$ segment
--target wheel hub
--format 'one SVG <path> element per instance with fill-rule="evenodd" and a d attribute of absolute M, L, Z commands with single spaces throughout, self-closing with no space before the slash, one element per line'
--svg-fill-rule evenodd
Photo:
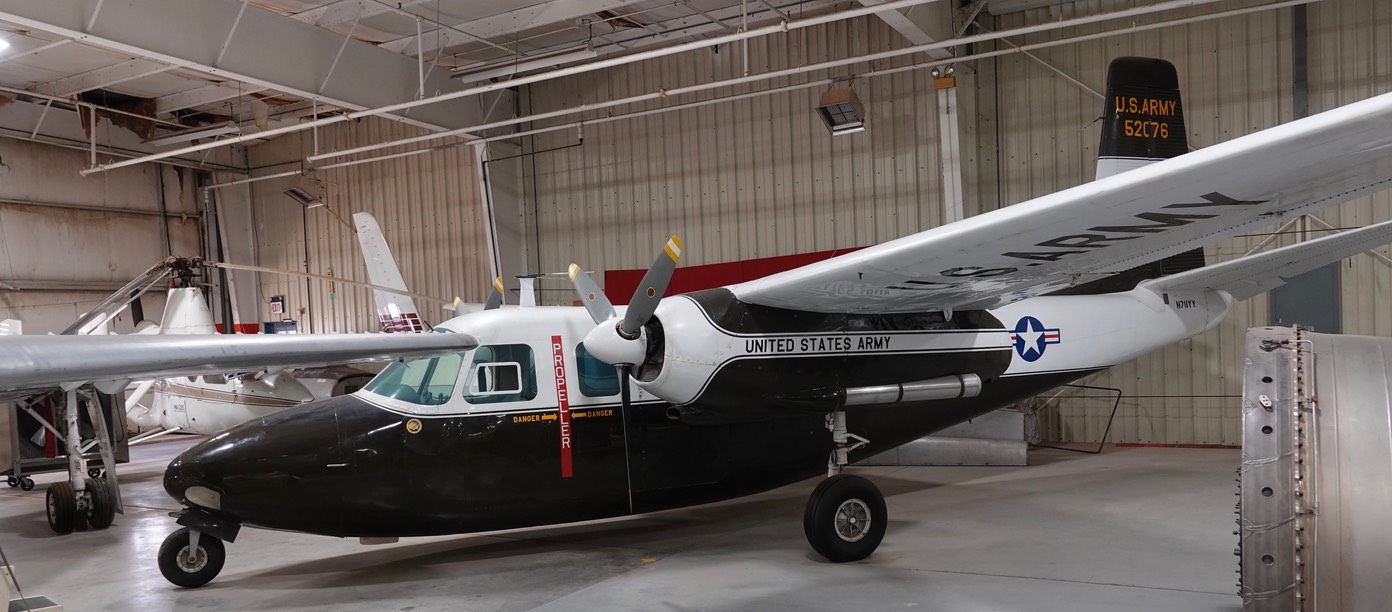
<path fill-rule="evenodd" d="M 856 542 L 864 538 L 870 531 L 871 522 L 870 509 L 865 502 L 857 498 L 853 498 L 845 501 L 838 507 L 834 517 L 835 529 L 838 536 L 846 542 Z"/>
<path fill-rule="evenodd" d="M 195 573 L 201 570 L 207 565 L 208 559 L 206 551 L 200 546 L 197 550 L 197 554 L 193 561 L 189 561 L 189 547 L 186 545 L 180 549 L 176 558 L 179 568 L 183 571 L 189 573 Z"/>

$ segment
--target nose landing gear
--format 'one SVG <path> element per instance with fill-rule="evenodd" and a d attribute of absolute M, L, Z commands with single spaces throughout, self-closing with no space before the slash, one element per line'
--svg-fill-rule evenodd
<path fill-rule="evenodd" d="M 177 523 L 182 526 L 165 538 L 157 553 L 158 566 L 163 576 L 174 585 L 186 588 L 195 588 L 203 586 L 215 578 L 223 568 L 226 558 L 224 542 L 234 542 L 242 526 L 237 519 L 214 515 L 200 508 L 187 508 L 171 515 L 177 517 Z"/>
<path fill-rule="evenodd" d="M 184 527 L 170 534 L 164 541 L 158 551 L 158 566 L 163 576 L 172 583 L 180 587 L 191 588 L 201 587 L 211 581 L 222 570 L 226 557 L 225 548 L 222 541 L 211 535 Z"/>
<path fill-rule="evenodd" d="M 839 563 L 864 559 L 874 552 L 883 539 L 887 524 L 887 510 L 883 496 L 874 484 L 863 477 L 839 473 L 849 462 L 849 452 L 868 444 L 868 440 L 847 431 L 844 411 L 838 410 L 827 416 L 827 426 L 832 432 L 833 448 L 828 464 L 828 478 L 819 484 L 810 497 L 804 513 L 804 531 L 809 543 L 817 553 L 832 562 Z"/>

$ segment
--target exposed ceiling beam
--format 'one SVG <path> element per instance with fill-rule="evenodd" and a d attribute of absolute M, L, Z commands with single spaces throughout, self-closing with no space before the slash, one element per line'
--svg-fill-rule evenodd
<path fill-rule="evenodd" d="M 417 61 L 360 41 L 348 40 L 336 33 L 255 7 L 247 8 L 239 18 L 243 2 L 236 0 L 127 0 L 101 11 L 103 0 L 0 0 L 0 20 L 69 37 L 87 44 L 185 67 L 201 72 L 317 100 L 330 105 L 358 110 L 386 106 L 418 98 Z M 403 112 L 408 122 L 434 129 L 459 127 L 476 123 L 481 115 L 477 105 L 462 101 L 422 106 Z M 426 95 L 461 89 L 444 71 L 436 71 L 425 80 Z"/>
<path fill-rule="evenodd" d="M 394 7 L 370 0 L 341 0 L 297 13 L 290 17 L 299 21 L 323 28 L 328 28 L 362 18 L 366 18 L 417 5 L 434 2 L 436 0 L 408 0 L 392 3 L 399 5 Z"/>
<path fill-rule="evenodd" d="M 235 82 L 211 84 L 187 91 L 156 98 L 156 114 L 163 114 L 234 98 L 267 90 L 268 88 L 255 85 L 247 85 Z"/>
<path fill-rule="evenodd" d="M 126 61 L 32 86 L 29 89 L 38 93 L 62 97 L 69 97 L 83 92 L 102 88 L 174 69 L 178 66 L 142 58 L 136 58 Z"/>
<path fill-rule="evenodd" d="M 567 22 L 601 11 L 618 9 L 636 3 L 641 0 L 552 0 L 554 1 L 520 8 L 496 15 L 450 26 L 454 29 L 443 28 L 431 30 L 424 35 L 422 53 L 428 53 L 460 44 L 509 35 L 532 27 L 561 22 Z M 416 51 L 416 37 L 413 35 L 382 43 L 380 47 L 398 53 Z"/>
<path fill-rule="evenodd" d="M 911 45 L 926 45 L 937 41 L 952 38 L 950 5 L 947 1 L 916 6 L 903 10 L 889 10 L 876 13 L 879 18 L 902 35 Z M 935 49 L 926 54 L 935 59 L 945 59 L 953 55 L 948 49 Z M 861 5 L 868 6 L 882 4 L 886 0 L 858 0 Z"/>

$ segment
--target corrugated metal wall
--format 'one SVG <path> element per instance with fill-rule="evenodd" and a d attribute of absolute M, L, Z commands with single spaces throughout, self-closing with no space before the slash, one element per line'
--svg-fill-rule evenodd
<path fill-rule="evenodd" d="M 572 260 L 591 270 L 648 267 L 667 235 L 679 234 L 685 241 L 684 263 L 693 265 L 874 244 L 940 224 L 937 110 L 929 73 L 917 71 L 855 83 L 855 89 L 867 108 L 869 131 L 833 139 L 812 110 L 822 89 L 806 89 L 634 119 L 586 126 L 583 146 L 532 156 L 525 185 L 538 246 L 532 263 L 542 272 L 564 271 Z M 742 75 L 743 62 L 737 45 L 727 45 L 564 79 L 533 87 L 522 111 L 528 114 Z M 877 19 L 860 19 L 750 40 L 750 72 L 766 72 L 907 45 L 902 37 Z M 719 89 L 672 99 L 673 104 L 863 72 L 867 64 L 831 72 L 820 71 L 749 87 Z M 545 150 L 576 142 L 573 130 L 536 136 L 527 150 Z M 569 304 L 573 296 L 564 289 L 543 293 L 545 302 Z M 875 64 L 878 69 L 913 62 L 903 58 Z M 625 111 L 657 107 L 653 104 L 620 110 Z"/>
<path fill-rule="evenodd" d="M 165 231 L 171 251 L 177 255 L 199 255 L 199 212 L 191 170 L 149 164 L 83 177 L 77 173 L 89 163 L 86 152 L 10 139 L 0 139 L 0 281 L 23 288 L 19 291 L 0 290 L 0 318 L 22 319 L 25 333 L 59 332 L 112 292 L 165 257 Z M 163 293 L 145 297 L 146 315 L 156 319 L 163 310 Z M 132 330 L 129 314 L 121 314 L 113 328 L 124 333 Z M 163 176 L 163 204 L 171 216 L 165 217 L 163 227 L 159 216 L 161 172 Z"/>
<path fill-rule="evenodd" d="M 316 173 L 328 185 L 327 206 L 306 210 L 283 194 L 289 180 L 269 180 L 252 184 L 259 261 L 262 266 L 310 272 L 366 281 L 366 272 L 351 221 L 352 213 L 366 211 L 377 217 L 410 291 L 447 300 L 457 295 L 467 302 L 482 302 L 491 283 L 479 186 L 472 147 L 459 147 L 431 153 Z M 267 300 L 274 295 L 286 296 L 287 317 L 299 321 L 301 331 L 326 332 L 376 331 L 379 327 L 370 290 L 336 283 L 332 290 L 325 282 L 261 274 L 260 279 L 261 321 L 272 321 Z M 422 134 L 423 130 L 396 122 L 371 118 L 319 130 L 320 151 L 337 150 Z M 269 174 L 295 169 L 294 165 L 274 165 L 301 159 L 313 150 L 313 134 L 305 131 L 251 148 L 251 166 L 261 168 L 255 174 Z M 452 316 L 436 304 L 416 303 L 427 322 L 437 323 Z"/>
<path fill-rule="evenodd" d="M 832 139 L 812 112 L 818 90 L 805 90 L 586 127 L 583 146 L 536 154 L 526 165 L 530 231 L 538 244 L 531 261 L 539 271 L 558 271 L 574 260 L 592 270 L 647 267 L 664 236 L 677 232 L 687 240 L 686 263 L 700 264 L 872 244 L 935 226 L 941 221 L 936 106 L 928 73 L 916 71 L 854 83 L 870 114 L 868 133 Z M 1013 203 L 1092 180 L 1101 101 L 1021 56 L 1010 56 L 962 70 L 964 179 L 969 213 Z M 1039 51 L 1040 56 L 1101 91 L 1108 59 L 1131 54 L 1165 56 L 1179 67 L 1191 145 L 1205 146 L 1291 120 L 1291 10 L 1285 9 Z M 1158 443 L 1237 444 L 1243 329 L 1268 323 L 1265 297 L 1240 305 L 1221 328 L 1085 381 L 1122 389 L 1125 395 L 1110 441 Z M 1310 89 L 1312 113 L 1391 89 L 1392 8 L 1384 0 L 1343 0 L 1310 5 Z M 523 114 L 740 75 L 741 57 L 730 46 L 665 58 L 532 86 L 524 97 Z M 873 17 L 751 41 L 751 69 L 759 72 L 900 46 L 903 38 Z M 1392 315 L 1387 307 L 1392 268 L 1365 255 L 1345 263 L 1343 304 L 1345 333 L 1392 334 Z M 1093 442 L 1101 436 L 1111 401 L 1073 397 L 1044 412 L 1046 439 Z M 1003 28 L 1135 5 L 1130 0 L 1089 0 L 1001 17 L 995 26 Z M 1387 194 L 1322 215 L 1333 225 L 1346 228 L 1392 217 Z M 1239 256 L 1262 239 L 1256 234 L 1209 248 L 1210 262 Z M 534 137 L 527 150 L 542 151 L 576 142 L 570 131 Z M 564 289 L 542 294 L 550 303 L 570 303 Z M 1117 26 L 1108 24 L 1077 29 L 1083 34 Z M 1233 1 L 1222 9 L 1257 4 Z M 713 97 L 746 90 L 706 92 Z M 857 65 L 836 75 L 864 71 Z M 875 67 L 913 61 L 902 58 Z"/>

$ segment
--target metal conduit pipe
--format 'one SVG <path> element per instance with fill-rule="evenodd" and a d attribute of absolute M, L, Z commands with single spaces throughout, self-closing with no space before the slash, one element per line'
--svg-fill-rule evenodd
<path fill-rule="evenodd" d="M 352 112 L 294 125 L 182 148 L 125 161 L 93 167 L 80 172 L 83 176 L 91 174 L 169 157 L 286 133 L 319 127 L 352 119 L 383 114 L 523 85 L 684 52 L 735 41 L 803 28 L 936 1 L 932 0 L 897 0 L 892 2 L 815 17 L 790 21 L 736 33 L 636 53 L 617 58 L 588 63 L 529 76 L 473 87 L 458 91 L 381 107 Z M 1176 0 L 1184 6 L 1192 6 L 1221 0 Z M 461 130 L 452 130 L 450 135 L 459 135 Z"/>
<path fill-rule="evenodd" d="M 838 82 L 884 76 L 942 65 L 985 59 L 1097 39 L 1213 20 L 1318 2 L 1323 0 L 1292 0 L 1285 2 L 1231 10 L 1213 14 L 1134 26 L 1121 30 L 1115 30 L 1044 42 L 1016 46 L 1006 49 L 938 60 L 934 60 L 893 68 L 870 71 L 842 78 L 831 78 L 764 90 L 646 110 L 548 126 L 525 131 L 489 137 L 476 141 L 447 144 L 320 166 L 315 169 L 329 169 L 376 162 L 429 153 L 467 145 L 519 138 L 549 132 L 580 128 L 585 125 L 591 125 L 676 111 L 785 92 L 826 86 Z M 206 187 L 212 189 L 232 185 L 284 177 L 301 173 L 296 171 L 250 178 Z M 289 161 L 278 165 L 303 163 L 299 161 Z"/>
<path fill-rule="evenodd" d="M 998 39 L 1066 28 L 1218 2 L 1223 0 L 1173 0 L 1163 3 L 1002 31 L 979 34 L 960 38 L 875 53 L 697 85 L 666 89 L 615 100 L 504 120 L 414 137 L 309 156 L 309 162 L 446 138 L 470 136 L 472 132 L 558 117 L 577 113 L 666 98 L 673 96 L 752 83 L 856 64 L 881 60 Z M 877 8 L 886 5 L 873 5 Z"/>
<path fill-rule="evenodd" d="M 843 406 L 888 405 L 899 403 L 976 397 L 981 393 L 982 383 L 980 377 L 974 374 L 947 376 L 915 382 L 848 388 L 843 391 Z"/>

